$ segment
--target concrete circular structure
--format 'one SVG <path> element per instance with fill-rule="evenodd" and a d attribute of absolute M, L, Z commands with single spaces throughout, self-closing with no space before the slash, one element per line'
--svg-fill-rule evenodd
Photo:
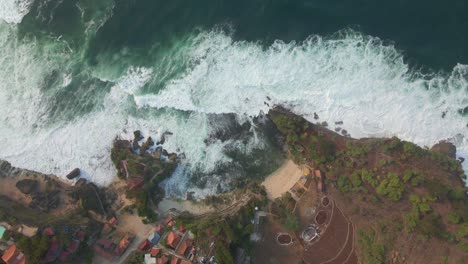
<path fill-rule="evenodd" d="M 292 237 L 287 233 L 279 233 L 277 236 L 277 242 L 281 245 L 290 245 L 292 242 Z"/>
<path fill-rule="evenodd" d="M 312 225 L 310 226 L 302 232 L 301 237 L 305 242 L 310 242 L 319 237 L 319 234 L 317 228 L 314 226 Z"/>

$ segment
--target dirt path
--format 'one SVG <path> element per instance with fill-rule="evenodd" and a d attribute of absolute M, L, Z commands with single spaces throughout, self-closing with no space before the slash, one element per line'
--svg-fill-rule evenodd
<path fill-rule="evenodd" d="M 193 215 L 200 215 L 208 213 L 214 212 L 217 210 L 216 209 L 210 206 L 205 205 L 201 203 L 194 202 L 185 200 L 184 201 L 180 201 L 168 199 L 163 199 L 158 205 L 158 210 L 160 214 L 164 215 L 171 209 L 175 209 L 180 212 L 182 212 L 186 211 Z"/>
<path fill-rule="evenodd" d="M 291 160 L 287 160 L 280 168 L 266 178 L 262 185 L 265 186 L 269 199 L 275 199 L 282 196 L 285 193 L 289 191 L 300 178 L 303 174 L 302 169 Z"/>

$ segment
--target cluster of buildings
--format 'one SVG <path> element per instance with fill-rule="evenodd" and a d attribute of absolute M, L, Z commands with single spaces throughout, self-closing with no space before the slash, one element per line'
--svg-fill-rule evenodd
<path fill-rule="evenodd" d="M 138 251 L 145 253 L 145 264 L 187 264 L 192 263 L 196 255 L 197 251 L 194 245 L 193 235 L 182 226 L 178 227 L 175 226 L 175 222 L 172 216 L 168 216 L 164 221 L 157 225 L 155 229 L 146 240 L 142 241 L 138 247 Z"/>
<path fill-rule="evenodd" d="M 44 256 L 41 261 L 41 263 L 52 263 L 57 261 L 61 263 L 67 263 L 70 259 L 79 249 L 80 245 L 85 240 L 85 233 L 80 230 L 70 230 L 64 234 L 71 240 L 66 245 L 59 239 L 54 228 L 48 227 L 42 230 L 42 235 L 48 237 L 49 241 L 49 246 Z M 9 241 L 2 240 L 2 248 L 4 252 L 1 259 L 7 264 L 22 264 L 26 263 L 26 255 L 17 247 L 12 239 L 7 240 Z M 3 238 L 6 227 L 0 226 L 0 238 Z M 8 249 L 3 247 L 8 244 Z M 62 229 L 62 234 L 64 233 Z"/>

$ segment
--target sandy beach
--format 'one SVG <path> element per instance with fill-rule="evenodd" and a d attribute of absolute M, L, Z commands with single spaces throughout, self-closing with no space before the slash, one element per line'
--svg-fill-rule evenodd
<path fill-rule="evenodd" d="M 291 160 L 286 160 L 280 168 L 266 178 L 262 184 L 266 189 L 269 198 L 274 199 L 280 197 L 290 189 L 299 179 L 303 174 L 302 169 Z"/>

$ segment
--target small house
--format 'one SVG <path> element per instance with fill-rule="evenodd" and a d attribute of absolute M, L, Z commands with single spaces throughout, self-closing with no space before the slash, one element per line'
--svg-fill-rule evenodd
<path fill-rule="evenodd" d="M 174 249 L 176 249 L 177 246 L 181 238 L 181 237 L 174 232 L 170 232 L 166 240 L 166 244 Z"/>

